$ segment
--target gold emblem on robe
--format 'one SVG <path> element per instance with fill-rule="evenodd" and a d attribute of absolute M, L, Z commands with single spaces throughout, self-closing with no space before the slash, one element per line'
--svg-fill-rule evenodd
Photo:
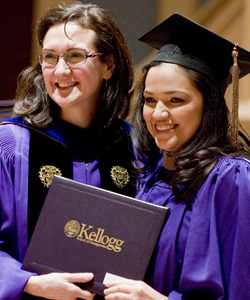
<path fill-rule="evenodd" d="M 39 172 L 39 177 L 44 186 L 48 187 L 47 188 L 51 185 L 54 175 L 62 176 L 62 174 L 60 170 L 56 167 L 51 165 L 45 165 L 47 166 L 42 166 Z"/>
<path fill-rule="evenodd" d="M 111 176 L 116 186 L 121 189 L 125 187 L 129 181 L 130 179 L 130 177 L 127 169 L 123 167 L 119 166 L 113 166 L 111 169 Z"/>

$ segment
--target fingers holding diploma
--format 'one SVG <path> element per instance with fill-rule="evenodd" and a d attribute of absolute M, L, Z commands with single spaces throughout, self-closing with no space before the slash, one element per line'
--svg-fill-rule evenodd
<path fill-rule="evenodd" d="M 83 290 L 73 283 L 84 283 L 89 281 L 93 279 L 94 275 L 91 273 L 50 273 L 50 274 L 35 276 L 31 276 L 28 281 L 24 289 L 24 291 L 32 295 L 47 298 L 45 299 L 64 300 L 74 300 L 78 298 L 89 300 L 93 299 L 95 295 L 87 290 Z"/>
<path fill-rule="evenodd" d="M 112 281 L 105 283 L 106 287 L 107 287 L 104 291 L 105 299 L 108 300 L 135 300 L 133 299 L 140 300 L 151 300 L 155 299 L 160 300 L 166 300 L 169 298 L 161 294 L 142 281 L 133 280 L 127 279 L 121 279 L 123 280 Z"/>

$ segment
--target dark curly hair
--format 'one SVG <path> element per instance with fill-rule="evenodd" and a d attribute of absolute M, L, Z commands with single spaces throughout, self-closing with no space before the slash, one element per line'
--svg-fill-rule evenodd
<path fill-rule="evenodd" d="M 176 153 L 168 154 L 176 157 L 176 171 L 172 182 L 173 192 L 184 200 L 197 191 L 206 177 L 212 170 L 220 157 L 224 155 L 233 156 L 243 156 L 250 157 L 250 153 L 249 148 L 243 140 L 240 140 L 238 145 L 233 144 L 230 133 L 230 124 L 229 120 L 230 116 L 224 97 L 224 93 L 220 86 L 212 79 L 190 69 L 178 66 L 188 77 L 192 83 L 199 91 L 203 96 L 204 108 L 202 114 L 202 121 L 198 130 L 193 138 Z M 162 155 L 162 151 L 156 145 L 154 140 L 148 131 L 143 116 L 144 99 L 143 94 L 145 87 L 145 82 L 149 69 L 162 63 L 163 62 L 153 62 L 143 67 L 143 75 L 138 88 L 138 93 L 135 99 L 133 120 L 134 128 L 132 134 L 134 142 L 143 163 L 144 167 L 139 169 L 142 172 L 149 173 L 156 167 L 156 163 Z"/>
<path fill-rule="evenodd" d="M 97 37 L 95 43 L 96 49 L 104 54 L 100 57 L 103 62 L 108 62 L 111 57 L 115 60 L 115 67 L 112 77 L 107 81 L 106 86 L 103 82 L 101 99 L 95 120 L 92 128 L 97 135 L 115 127 L 118 120 L 125 120 L 129 112 L 130 99 L 134 86 L 134 76 L 132 59 L 127 44 L 123 35 L 119 29 L 115 18 L 103 8 L 94 4 L 86 4 L 77 1 L 72 4 L 55 5 L 50 9 L 39 19 L 37 31 L 39 44 L 42 46 L 44 37 L 49 29 L 56 24 L 72 21 L 85 28 L 94 30 Z M 20 116 L 28 123 L 36 127 L 46 127 L 52 123 L 58 114 L 58 105 L 48 97 L 45 86 L 40 64 L 36 62 L 21 73 L 18 80 L 18 86 L 16 94 L 16 103 L 14 109 L 14 116 Z"/>

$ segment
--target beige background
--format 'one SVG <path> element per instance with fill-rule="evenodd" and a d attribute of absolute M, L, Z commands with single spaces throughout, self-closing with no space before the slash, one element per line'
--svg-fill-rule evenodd
<path fill-rule="evenodd" d="M 233 42 L 237 42 L 242 47 L 250 51 L 250 0 L 208 0 L 202 5 L 200 0 L 155 0 L 157 7 L 156 23 L 159 23 L 175 12 L 178 12 L 188 17 Z M 242 124 L 250 135 L 250 74 L 244 78 L 240 80 L 240 99 L 239 114 Z M 39 16 L 49 7 L 53 4 L 61 3 L 61 0 L 33 0 L 33 17 L 32 15 L 33 28 L 35 28 L 36 22 Z M 34 38 L 33 37 L 32 44 L 31 59 L 35 59 L 40 50 Z M 229 108 L 230 106 L 232 90 L 230 85 L 226 93 L 226 97 Z M 149 57 L 145 57 L 145 59 L 142 63 L 150 59 L 151 54 Z M 123 2 L 127 0 L 119 0 Z M 115 6 L 115 0 L 113 0 Z"/>

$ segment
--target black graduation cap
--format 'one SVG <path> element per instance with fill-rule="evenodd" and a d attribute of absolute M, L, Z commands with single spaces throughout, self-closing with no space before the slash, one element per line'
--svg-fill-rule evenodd
<path fill-rule="evenodd" d="M 157 26 L 139 38 L 140 41 L 144 42 L 150 46 L 159 50 L 153 60 L 174 63 L 192 69 L 206 75 L 211 76 L 224 88 L 228 86 L 232 81 L 232 77 L 230 73 L 231 68 L 234 62 L 232 55 L 232 52 L 235 44 L 229 41 L 176 12 L 167 19 Z M 242 77 L 246 75 L 250 72 L 250 53 L 237 45 L 239 72 L 239 77 Z"/>
<path fill-rule="evenodd" d="M 159 50 L 153 60 L 154 61 L 174 63 L 186 67 L 215 79 L 224 92 L 229 83 L 233 82 L 233 95 L 232 104 L 231 127 L 231 135 L 234 142 L 238 145 L 238 79 L 250 73 L 250 52 L 229 41 L 178 13 L 175 13 L 160 24 L 139 38 L 140 41 L 144 42 L 150 46 Z"/>

